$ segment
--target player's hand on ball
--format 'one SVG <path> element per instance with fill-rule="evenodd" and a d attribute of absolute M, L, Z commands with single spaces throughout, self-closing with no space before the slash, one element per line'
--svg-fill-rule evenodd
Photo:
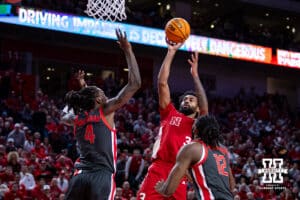
<path fill-rule="evenodd" d="M 168 45 L 168 50 L 172 51 L 176 51 L 184 44 L 182 43 L 175 43 L 171 41 L 169 41 L 166 37 L 166 42 Z"/>
<path fill-rule="evenodd" d="M 122 50 L 124 51 L 128 51 L 131 50 L 132 46 L 131 48 L 131 45 L 127 39 L 126 32 L 122 32 L 120 29 L 116 29 L 116 35 L 118 40 L 117 42 Z"/>

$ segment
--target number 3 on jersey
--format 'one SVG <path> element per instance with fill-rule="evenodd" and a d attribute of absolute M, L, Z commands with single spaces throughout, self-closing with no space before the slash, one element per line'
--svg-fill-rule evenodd
<path fill-rule="evenodd" d="M 139 199 L 141 200 L 145 200 L 146 194 L 144 193 L 140 193 L 139 195 Z"/>
<path fill-rule="evenodd" d="M 192 140 L 191 137 L 187 136 L 185 138 L 185 142 L 182 144 L 185 145 L 191 143 Z"/>
<path fill-rule="evenodd" d="M 225 155 L 213 154 L 214 157 L 216 161 L 218 172 L 219 174 L 224 176 L 228 176 L 228 172 L 225 171 L 225 169 L 227 165 L 226 160 L 224 156 Z"/>

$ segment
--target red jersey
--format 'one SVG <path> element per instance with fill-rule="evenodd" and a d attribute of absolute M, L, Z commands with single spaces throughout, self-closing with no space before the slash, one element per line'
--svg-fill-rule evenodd
<path fill-rule="evenodd" d="M 165 109 L 160 109 L 160 113 L 161 121 L 159 133 L 158 138 L 154 145 L 153 150 L 152 158 L 155 160 L 160 160 L 164 162 L 175 163 L 176 161 L 176 157 L 177 153 L 182 146 L 187 143 L 191 142 L 192 130 L 192 126 L 194 122 L 194 119 L 187 116 L 177 111 L 171 102 Z"/>

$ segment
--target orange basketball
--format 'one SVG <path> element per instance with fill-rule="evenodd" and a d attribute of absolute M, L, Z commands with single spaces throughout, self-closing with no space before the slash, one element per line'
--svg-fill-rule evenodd
<path fill-rule="evenodd" d="M 174 18 L 170 20 L 166 23 L 165 30 L 166 36 L 168 41 L 175 43 L 182 43 L 189 37 L 190 33 L 190 26 L 188 22 L 185 19 L 181 18 Z"/>

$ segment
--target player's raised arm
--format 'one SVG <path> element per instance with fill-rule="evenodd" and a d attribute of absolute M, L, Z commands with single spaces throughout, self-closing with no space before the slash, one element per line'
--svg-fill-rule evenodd
<path fill-rule="evenodd" d="M 182 147 L 177 156 L 175 165 L 172 169 L 166 181 L 161 181 L 157 182 L 155 188 L 157 192 L 165 196 L 169 196 L 173 194 L 182 180 L 183 177 L 185 176 L 186 172 L 190 167 L 192 165 L 199 161 L 202 154 L 202 145 L 198 143 L 191 143 Z"/>
<path fill-rule="evenodd" d="M 75 116 L 74 109 L 69 106 L 71 105 L 66 105 L 63 109 L 61 113 L 60 119 L 63 124 L 70 126 L 72 126 L 74 122 Z M 80 89 L 81 89 L 88 86 L 87 85 L 86 82 L 84 78 L 85 76 L 85 74 L 84 70 L 78 70 L 78 72 L 76 72 L 74 76 L 76 80 L 77 80 L 80 87 Z M 67 98 L 68 98 L 67 94 L 66 97 Z"/>
<path fill-rule="evenodd" d="M 206 94 L 198 74 L 198 52 L 193 52 L 191 56 L 191 59 L 188 59 L 188 61 L 191 66 L 191 75 L 192 75 L 195 87 L 195 91 L 198 99 L 198 103 L 201 115 L 205 115 L 208 114 L 208 103 Z"/>
<path fill-rule="evenodd" d="M 171 46 L 173 45 L 168 44 L 168 51 L 165 57 L 159 72 L 158 77 L 158 82 L 157 84 L 158 88 L 159 100 L 159 104 L 160 108 L 164 109 L 171 101 L 169 85 L 168 84 L 168 80 L 170 72 L 171 65 L 177 50 L 181 47 L 182 43 L 178 43 L 178 44 Z"/>
<path fill-rule="evenodd" d="M 128 41 L 125 32 L 121 32 L 121 30 L 117 28 L 116 33 L 118 39 L 118 43 L 120 47 L 124 52 L 125 54 L 129 72 L 128 73 L 128 83 L 121 90 L 117 95 L 117 96 L 113 98 L 108 100 L 106 104 L 104 105 L 103 110 L 104 114 L 109 114 L 113 112 L 124 105 L 134 94 L 141 86 L 141 79 L 139 70 L 137 62 L 130 43 Z"/>
<path fill-rule="evenodd" d="M 84 70 L 79 70 L 76 74 L 75 72 L 75 77 L 78 81 L 80 88 L 88 87 L 87 86 L 86 82 L 84 78 L 85 77 L 85 73 Z"/>

